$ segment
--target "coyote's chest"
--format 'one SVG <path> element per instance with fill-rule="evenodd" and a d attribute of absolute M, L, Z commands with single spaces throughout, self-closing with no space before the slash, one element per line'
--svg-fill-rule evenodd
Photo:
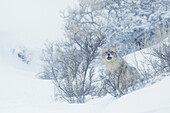
<path fill-rule="evenodd" d="M 110 62 L 106 62 L 105 64 L 106 68 L 106 72 L 109 74 L 110 72 L 110 74 L 114 74 L 120 72 L 122 63 L 122 61 L 123 60 L 119 59 L 118 60 Z"/>

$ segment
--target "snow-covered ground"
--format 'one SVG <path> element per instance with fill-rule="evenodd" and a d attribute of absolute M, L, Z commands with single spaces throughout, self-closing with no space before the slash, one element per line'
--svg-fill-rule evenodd
<path fill-rule="evenodd" d="M 114 113 L 112 112 L 119 113 L 170 113 L 170 77 L 165 78 L 159 82 L 153 85 L 139 90 L 131 93 L 120 98 L 116 100 L 109 95 L 103 98 L 91 100 L 84 104 L 77 104 L 71 105 L 67 103 L 54 102 L 53 97 L 53 85 L 52 81 L 37 79 L 34 75 L 37 73 L 20 70 L 4 62 L 2 58 L 0 60 L 0 113 L 71 113 L 69 112 L 78 113 Z"/>
<path fill-rule="evenodd" d="M 36 72 L 33 68 L 40 66 L 36 64 L 36 58 L 31 64 L 24 64 L 21 60 L 14 56 L 10 52 L 7 56 L 6 53 L 8 53 L 3 51 L 7 49 L 5 47 L 0 49 L 0 108 L 0 113 L 71 113 L 69 112 L 78 113 L 114 113 L 112 112 L 119 113 L 170 113 L 170 76 L 166 77 L 162 80 L 151 86 L 146 87 L 126 95 L 116 100 L 115 98 L 109 95 L 105 96 L 106 97 L 91 100 L 84 104 L 73 104 L 73 105 L 63 102 L 54 102 L 54 85 L 52 81 L 48 80 L 42 80 L 36 78 L 37 70 Z M 130 64 L 134 65 L 134 55 L 138 58 L 141 58 L 136 60 L 142 60 L 141 55 L 142 53 L 139 51 L 134 54 L 129 54 L 126 58 L 127 61 L 127 58 Z M 5 45 L 1 43 L 0 44 Z M 32 52 L 35 53 L 37 52 Z"/>

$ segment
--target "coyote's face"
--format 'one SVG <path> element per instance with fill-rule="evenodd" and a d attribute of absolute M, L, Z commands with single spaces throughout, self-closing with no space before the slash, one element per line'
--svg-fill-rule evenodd
<path fill-rule="evenodd" d="M 102 56 L 103 60 L 108 62 L 113 61 L 115 61 L 118 57 L 118 53 L 116 49 L 114 48 L 110 48 L 106 49 L 103 49 L 102 52 Z"/>

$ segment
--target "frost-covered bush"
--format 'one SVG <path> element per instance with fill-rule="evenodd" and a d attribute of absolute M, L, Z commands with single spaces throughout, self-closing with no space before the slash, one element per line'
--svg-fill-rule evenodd
<path fill-rule="evenodd" d="M 43 72 L 43 78 L 49 78 L 54 80 L 56 93 L 55 94 L 56 99 L 59 100 L 64 100 L 70 103 L 82 103 L 86 102 L 86 96 L 88 96 L 93 95 L 95 86 L 93 85 L 94 81 L 94 67 L 93 63 L 96 57 L 98 56 L 97 49 L 103 42 L 102 37 L 100 37 L 92 41 L 92 37 L 88 37 L 86 40 L 76 39 L 70 39 L 70 42 L 64 42 L 59 44 L 57 43 L 48 43 L 46 44 L 46 48 L 44 50 L 43 60 L 45 64 L 44 63 Z"/>
<path fill-rule="evenodd" d="M 153 39 L 157 34 L 157 27 L 161 27 L 164 26 L 167 30 L 169 27 L 170 16 L 169 14 L 170 8 L 169 10 L 170 1 L 168 0 L 87 0 L 81 0 L 79 8 L 75 9 L 71 9 L 65 16 L 66 24 L 65 23 L 66 28 L 65 30 L 70 32 L 65 34 L 70 35 L 67 37 L 73 37 L 78 36 L 82 37 L 87 35 L 81 33 L 84 31 L 85 25 L 87 30 L 91 29 L 92 34 L 95 33 L 100 33 L 106 37 L 106 44 L 103 46 L 117 46 L 119 49 L 121 56 L 123 56 L 127 54 L 143 48 L 144 48 L 144 44 L 146 40 L 152 42 L 152 44 L 157 43 L 153 41 Z M 147 35 L 147 39 L 145 39 L 146 37 Z"/>
<path fill-rule="evenodd" d="M 71 9 L 63 14 L 63 18 L 65 22 L 64 27 L 66 42 L 60 43 L 61 44 L 53 43 L 47 43 L 44 51 L 43 60 L 45 64 L 43 68 L 43 77 L 53 79 L 56 87 L 56 98 L 59 99 L 60 98 L 70 103 L 84 103 L 86 100 L 86 96 L 103 96 L 108 93 L 114 95 L 112 96 L 118 97 L 122 94 L 115 89 L 112 80 L 106 78 L 108 77 L 101 73 L 97 75 L 102 74 L 100 79 L 94 77 L 96 73 L 95 73 L 97 65 L 101 64 L 101 60 L 96 59 L 99 57 L 99 52 L 97 51 L 99 47 L 105 47 L 116 46 L 122 56 L 140 49 L 145 48 L 146 41 L 151 45 L 157 42 L 153 40 L 157 35 L 156 31 L 158 27 L 164 27 L 166 33 L 169 28 L 169 8 L 170 0 L 80 0 L 78 8 Z M 127 90 L 131 91 L 137 88 L 132 87 L 132 89 Z"/>
<path fill-rule="evenodd" d="M 156 44 L 152 46 L 151 46 L 152 44 L 151 43 L 146 41 L 145 44 L 145 46 L 150 48 L 151 49 L 147 49 L 150 51 L 143 53 L 145 54 L 151 56 L 144 59 L 147 61 L 144 63 L 143 64 L 144 66 L 139 70 L 143 70 L 141 72 L 143 73 L 144 77 L 145 80 L 156 77 L 157 76 L 163 73 L 168 72 L 170 71 L 170 58 L 169 60 L 170 56 L 170 38 L 169 33 L 170 29 L 168 27 L 168 29 L 163 26 L 162 27 L 158 27 L 156 31 L 157 31 L 156 36 L 157 36 L 156 38 L 155 36 L 153 41 L 159 42 L 158 41 L 160 42 Z M 149 67 L 146 67 L 146 63 L 147 63 L 147 66 Z"/>
<path fill-rule="evenodd" d="M 156 73 L 161 74 L 159 73 L 170 72 L 170 44 L 163 43 L 163 44 L 157 47 L 155 47 L 154 46 L 153 51 L 154 52 L 150 53 L 158 59 L 155 59 L 153 63 L 154 63 L 153 66 L 153 67 L 156 72 Z"/>
<path fill-rule="evenodd" d="M 25 47 L 22 46 L 14 48 L 12 52 L 14 53 L 12 54 L 18 57 L 18 58 L 22 60 L 22 62 L 27 63 L 25 64 L 29 64 L 32 60 L 32 53 Z"/>

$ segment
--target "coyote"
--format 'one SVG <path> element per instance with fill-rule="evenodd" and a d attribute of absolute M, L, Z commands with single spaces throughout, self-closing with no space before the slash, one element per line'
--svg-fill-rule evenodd
<path fill-rule="evenodd" d="M 109 77 L 110 80 L 111 78 L 114 85 L 116 86 L 114 87 L 120 91 L 123 91 L 131 86 L 132 86 L 137 83 L 137 82 L 139 79 L 139 74 L 136 68 L 129 66 L 127 62 L 122 58 L 119 55 L 117 50 L 115 49 L 117 48 L 106 48 L 108 49 L 103 49 L 102 52 L 102 58 L 106 68 L 106 73 Z"/>

